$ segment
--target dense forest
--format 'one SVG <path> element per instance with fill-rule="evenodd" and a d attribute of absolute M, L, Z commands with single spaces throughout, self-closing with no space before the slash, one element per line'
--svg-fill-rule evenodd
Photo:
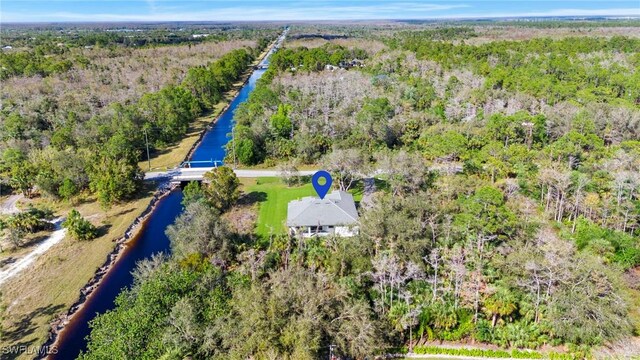
<path fill-rule="evenodd" d="M 35 28 L 22 28 L 16 25 L 5 26 L 2 35 L 2 45 L 7 51 L 0 52 L 0 80 L 19 75 L 31 76 L 36 75 L 46 76 L 56 73 L 63 73 L 75 66 L 85 68 L 91 64 L 90 60 L 106 56 L 90 50 L 97 49 L 107 49 L 113 52 L 107 57 L 115 57 L 114 50 L 125 49 L 156 48 L 168 45 L 186 45 L 190 49 L 194 46 L 228 42 L 234 40 L 253 40 L 266 41 L 274 35 L 274 28 L 248 27 L 234 29 L 223 26 L 205 26 L 195 27 L 187 25 L 179 28 L 156 28 L 147 24 L 136 24 L 133 28 L 125 24 L 120 28 L 108 27 L 104 28 L 96 27 L 86 28 L 78 24 L 70 26 Z M 257 46 L 266 47 L 266 42 Z M 202 49 L 196 53 L 202 54 Z"/>
<path fill-rule="evenodd" d="M 301 166 L 321 166 L 332 172 L 336 187 L 345 190 L 362 187 L 362 180 L 375 175 L 378 189 L 372 202 L 359 206 L 361 234 L 352 238 L 327 237 L 306 239 L 275 234 L 267 238 L 238 232 L 225 215 L 238 197 L 238 180 L 224 167 L 208 175 L 218 191 L 191 183 L 185 190 L 185 211 L 168 230 L 173 252 L 138 264 L 135 285 L 118 297 L 116 309 L 98 317 L 92 324 L 89 348 L 83 359 L 108 359 L 113 357 L 227 359 L 313 359 L 328 356 L 331 343 L 341 356 L 361 359 L 374 354 L 411 350 L 427 353 L 435 340 L 493 345 L 508 349 L 537 349 L 552 357 L 580 358 L 597 355 L 602 347 L 626 347 L 640 331 L 640 240 L 640 42 L 637 22 L 625 22 L 630 36 L 612 33 L 538 37 L 539 28 L 547 34 L 574 28 L 557 24 L 443 27 L 354 30 L 350 37 L 331 39 L 297 36 L 273 56 L 271 66 L 247 101 L 236 112 L 235 140 L 228 147 L 242 165 L 276 166 L 292 174 Z M 507 352 L 512 357 L 541 357 L 540 352 Z M 292 34 L 317 33 L 316 27 L 292 29 Z M 523 34 L 534 33 L 519 40 L 503 40 L 510 34 Z M 184 85 L 196 99 L 202 93 Z"/>
<path fill-rule="evenodd" d="M 133 50 L 105 33 L 105 45 L 92 48 L 73 46 L 89 40 L 82 37 L 62 46 L 44 42 L 33 50 L 2 52 L 0 60 L 4 70 L 3 103 L 0 124 L 0 177 L 12 188 L 29 196 L 35 187 L 43 195 L 59 199 L 68 199 L 84 191 L 95 193 L 104 206 L 129 199 L 140 189 L 142 173 L 137 164 L 143 155 L 147 139 L 152 151 L 161 150 L 181 139 L 192 122 L 199 116 L 211 110 L 273 39 L 275 32 L 271 31 L 257 41 L 245 39 L 213 40 L 197 45 L 182 45 L 178 47 L 147 47 Z M 59 69 L 54 63 L 56 58 L 68 65 Z"/>

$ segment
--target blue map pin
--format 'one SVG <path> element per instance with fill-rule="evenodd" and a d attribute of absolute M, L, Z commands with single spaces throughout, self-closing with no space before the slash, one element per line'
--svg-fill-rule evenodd
<path fill-rule="evenodd" d="M 312 177 L 312 184 L 320 199 L 324 199 L 324 198 L 330 189 L 332 184 L 332 177 L 327 171 L 321 170 L 315 173 Z M 322 178 L 326 179 L 324 184 L 320 184 L 319 180 Z"/>

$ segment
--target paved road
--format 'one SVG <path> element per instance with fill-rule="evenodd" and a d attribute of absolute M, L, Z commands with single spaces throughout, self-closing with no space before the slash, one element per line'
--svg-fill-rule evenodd
<path fill-rule="evenodd" d="M 177 181 L 184 181 L 201 180 L 203 174 L 214 168 L 177 168 L 162 172 L 149 172 L 145 174 L 145 180 L 164 180 L 173 179 Z M 261 170 L 235 169 L 236 177 L 244 178 L 277 177 L 281 175 L 279 170 Z M 443 173 L 454 174 L 462 171 L 462 166 L 458 164 L 440 164 L 431 166 L 431 170 Z M 385 173 L 383 170 L 379 169 L 363 177 L 366 178 L 372 178 Z M 303 170 L 298 173 L 303 176 L 308 175 L 313 175 L 317 170 Z M 370 189 L 369 193 L 375 192 L 375 184 L 369 183 Z M 371 179 L 367 181 L 373 181 Z"/>
<path fill-rule="evenodd" d="M 164 180 L 170 177 L 177 172 L 175 171 L 177 170 L 168 170 L 170 171 L 158 172 L 146 172 L 144 178 L 144 180 L 150 180 L 148 181 L 157 180 Z"/>
<path fill-rule="evenodd" d="M 175 178 L 179 180 L 183 179 L 186 181 L 201 177 L 206 172 L 211 170 L 211 168 L 185 168 L 181 169 L 174 169 L 164 172 L 149 172 L 145 174 L 145 180 L 163 180 L 171 178 Z M 239 169 L 234 170 L 237 177 L 242 178 L 274 177 L 279 177 L 281 173 L 277 170 L 261 170 Z M 318 170 L 303 170 L 298 173 L 303 176 L 308 175 L 312 175 Z"/>
<path fill-rule="evenodd" d="M 238 169 L 234 171 L 238 177 L 252 178 L 259 177 L 277 177 L 281 176 L 281 172 L 276 170 L 244 170 Z M 319 170 L 306 170 L 302 171 L 298 171 L 299 175 L 302 176 L 312 175 Z"/>
<path fill-rule="evenodd" d="M 22 194 L 14 194 L 16 195 L 11 195 L 5 202 L 0 205 L 0 214 L 13 214 L 19 212 L 19 210 L 16 205 L 17 202 L 24 197 Z"/>

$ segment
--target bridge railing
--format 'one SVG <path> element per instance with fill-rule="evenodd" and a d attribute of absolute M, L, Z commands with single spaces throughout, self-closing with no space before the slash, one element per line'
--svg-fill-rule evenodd
<path fill-rule="evenodd" d="M 211 160 L 188 161 L 185 161 L 181 163 L 180 163 L 179 167 L 180 169 L 187 168 L 191 168 L 192 163 L 193 164 L 212 164 L 214 168 L 215 167 L 222 166 L 223 162 L 219 160 L 215 160 Z"/>

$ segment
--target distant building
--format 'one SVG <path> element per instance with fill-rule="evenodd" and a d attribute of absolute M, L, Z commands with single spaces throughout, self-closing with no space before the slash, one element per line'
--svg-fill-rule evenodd
<path fill-rule="evenodd" d="M 339 63 L 339 67 L 343 69 L 347 69 L 355 67 L 364 67 L 365 65 L 363 61 L 359 59 L 355 58 L 352 60 L 342 61 Z"/>
<path fill-rule="evenodd" d="M 335 235 L 346 237 L 350 237 L 358 234 L 358 215 L 352 195 L 343 191 L 334 191 L 321 199 L 314 197 L 306 197 L 299 200 L 292 201 L 288 204 L 287 225 L 292 235 L 300 235 L 304 237 Z"/>

